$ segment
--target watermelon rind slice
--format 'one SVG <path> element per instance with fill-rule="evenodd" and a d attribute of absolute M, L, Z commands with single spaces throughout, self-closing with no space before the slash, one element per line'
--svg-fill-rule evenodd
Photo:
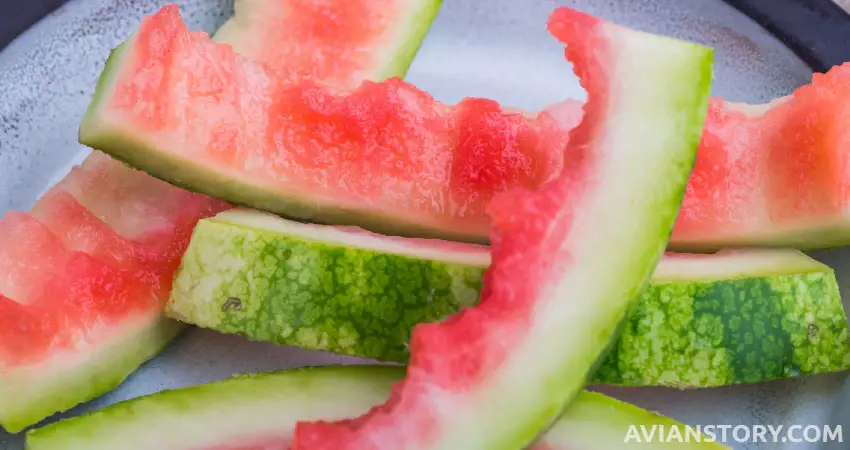
<path fill-rule="evenodd" d="M 211 42 L 205 35 L 189 32 L 175 8 L 166 8 L 144 20 L 138 31 L 111 54 L 79 130 L 79 141 L 177 186 L 237 204 L 304 221 L 356 225 L 378 233 L 414 237 L 433 237 L 472 242 L 486 242 L 489 228 L 484 199 L 503 186 L 523 185 L 550 178 L 548 171 L 561 166 L 558 152 L 563 143 L 550 143 L 566 137 L 547 111 L 534 119 L 513 120 L 523 115 L 501 111 L 497 103 L 480 98 L 451 107 L 435 100 L 427 93 L 394 77 L 379 83 L 363 83 L 351 91 L 309 82 L 291 84 L 282 72 L 238 55 L 230 46 Z M 534 161 L 535 173 L 525 173 L 520 167 L 527 156 L 524 152 L 542 151 L 543 157 Z M 496 158 L 509 174 L 482 175 L 490 170 L 479 161 Z M 531 143 L 515 150 L 506 135 L 517 132 Z M 160 76 L 148 77 L 153 67 L 169 66 Z M 498 115 L 494 129 L 480 125 Z M 200 85 L 186 80 L 205 80 Z M 467 128 L 457 121 L 470 121 Z M 490 148 L 486 141 L 499 141 Z"/>
<path fill-rule="evenodd" d="M 238 208 L 198 223 L 177 274 L 165 314 L 185 322 L 227 333 L 236 333 L 254 340 L 293 345 L 382 360 L 404 360 L 407 354 L 406 343 L 413 324 L 440 319 L 478 301 L 482 278 L 490 259 L 488 246 L 435 240 L 389 237 L 352 227 L 337 227 L 299 223 L 254 210 Z"/>
<path fill-rule="evenodd" d="M 324 57 L 325 47 L 347 45 L 339 36 L 346 36 L 349 30 L 336 30 L 334 26 L 345 25 L 349 29 L 374 21 L 379 22 L 375 30 L 364 30 L 365 36 L 357 36 L 357 50 L 352 52 L 348 59 L 360 57 L 367 59 L 356 67 L 344 67 L 345 73 L 312 73 L 313 67 L 297 67 L 316 81 L 342 88 L 355 88 L 362 80 L 381 81 L 391 77 L 404 78 L 441 8 L 442 0 L 355 0 L 315 3 L 274 0 L 235 0 L 234 5 L 235 14 L 218 29 L 213 37 L 214 41 L 228 44 L 238 53 L 253 61 L 261 62 L 279 71 L 289 70 L 288 65 L 299 63 L 287 59 L 288 53 L 277 55 L 274 51 L 277 46 L 299 46 L 297 54 L 303 57 L 305 52 L 312 53 L 307 59 L 316 60 Z M 299 32 L 308 33 L 308 38 L 314 38 L 313 29 L 304 31 L 292 29 L 302 22 L 316 23 L 325 22 L 321 40 L 314 45 L 310 40 L 300 40 Z M 366 13 L 352 24 L 350 16 L 340 20 L 339 15 Z M 283 41 L 270 45 L 278 35 L 283 35 Z"/>
<path fill-rule="evenodd" d="M 184 325 L 163 316 L 159 310 L 132 315 L 121 321 L 90 335 L 88 341 L 70 351 L 55 352 L 49 359 L 36 365 L 17 367 L 5 371 L 0 386 L 0 423 L 7 432 L 16 433 L 56 412 L 69 409 L 84 401 L 97 397 L 119 385 L 144 362 L 155 356 L 163 349 L 184 329 Z"/>
<path fill-rule="evenodd" d="M 350 418 L 386 400 L 392 385 L 404 376 L 404 370 L 398 367 L 369 365 L 300 368 L 280 372 L 240 375 L 218 382 L 161 392 L 115 404 L 87 415 L 67 419 L 27 432 L 26 444 L 28 450 L 84 450 L 127 449 L 199 450 L 213 448 L 287 448 L 296 421 Z M 672 419 L 598 393 L 584 391 L 579 395 L 572 406 L 532 450 L 613 450 L 621 448 L 630 427 L 679 427 L 682 436 L 687 436 L 687 426 Z M 678 444 L 677 448 L 704 449 L 728 449 L 708 436 L 691 434 L 691 444 Z M 636 444 L 645 449 L 664 449 L 671 445 L 659 439 L 655 442 Z"/>
<path fill-rule="evenodd" d="M 726 249 L 714 254 L 667 254 L 657 266 L 652 282 L 642 294 L 637 310 L 631 315 L 609 357 L 596 373 L 593 382 L 629 386 L 659 385 L 680 388 L 695 388 L 761 382 L 784 378 L 845 371 L 850 369 L 850 332 L 835 273 L 832 269 L 796 249 Z"/>
<path fill-rule="evenodd" d="M 440 321 L 464 307 L 477 304 L 485 270 L 490 262 L 489 248 L 480 245 L 377 235 L 355 227 L 338 227 L 297 223 L 255 210 L 237 208 L 200 221 L 178 270 L 165 314 L 187 323 L 251 339 L 386 361 L 407 362 L 409 333 L 417 323 Z M 834 270 L 794 249 L 736 249 L 708 255 L 668 254 L 662 258 L 613 350 L 592 379 L 594 383 L 636 386 L 710 387 L 850 370 L 850 336 Z"/>

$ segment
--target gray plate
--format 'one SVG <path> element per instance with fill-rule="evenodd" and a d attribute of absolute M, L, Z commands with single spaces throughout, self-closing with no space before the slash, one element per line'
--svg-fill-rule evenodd
<path fill-rule="evenodd" d="M 442 101 L 455 102 L 465 96 L 485 96 L 516 107 L 535 109 L 570 96 L 585 98 L 569 66 L 563 60 L 562 48 L 543 28 L 549 12 L 560 3 L 574 6 L 636 28 L 671 35 L 711 45 L 718 51 L 714 94 L 736 101 L 762 102 L 787 93 L 810 80 L 811 72 L 793 53 L 747 18 L 718 0 L 586 0 L 564 1 L 538 0 L 447 0 L 407 78 Z M 76 0 L 63 7 L 24 34 L 0 54 L 0 213 L 28 207 L 88 152 L 76 142 L 77 127 L 109 50 L 129 35 L 144 14 L 152 13 L 166 2 L 154 0 Z M 695 425 L 840 425 L 850 441 L 850 382 L 844 373 L 752 385 L 681 392 L 668 389 L 616 389 L 605 387 L 600 390 Z M 233 374 L 339 362 L 354 363 L 358 360 L 296 349 L 255 343 L 194 329 L 109 394 L 65 414 L 77 415 L 118 401 L 166 389 L 223 379 Z M 230 2 L 219 0 L 178 1 L 190 26 L 212 32 L 232 13 Z M 766 444 L 728 442 L 738 449 L 850 449 L 848 443 Z M 846 252 L 816 254 L 837 269 L 843 292 L 850 292 L 850 268 Z M 0 449 L 22 449 L 22 437 L 0 433 Z"/>

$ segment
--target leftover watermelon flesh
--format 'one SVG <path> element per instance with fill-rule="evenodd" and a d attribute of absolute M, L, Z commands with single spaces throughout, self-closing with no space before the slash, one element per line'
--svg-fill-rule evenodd
<path fill-rule="evenodd" d="M 230 206 L 225 203 L 175 188 L 95 152 L 34 204 L 30 212 L 8 212 L 0 223 L 0 344 L 0 423 L 7 431 L 16 432 L 56 412 L 65 410 L 114 388 L 140 364 L 156 355 L 184 326 L 161 315 L 171 287 L 171 278 L 189 241 L 195 222 Z"/>
<path fill-rule="evenodd" d="M 404 77 L 441 6 L 443 0 L 327 0 L 319 2 L 311 0 L 235 0 L 234 6 L 235 15 L 222 25 L 213 37 L 213 41 L 227 43 L 239 54 L 250 60 L 262 63 L 276 71 L 281 79 L 290 84 L 311 80 L 342 89 L 356 88 L 363 80 L 381 81 L 387 78 Z"/>
<path fill-rule="evenodd" d="M 850 62 L 834 67 L 824 74 L 814 74 L 812 82 L 799 88 L 791 95 L 778 98 L 767 104 L 753 105 L 731 102 L 712 97 L 694 169 L 669 244 L 670 251 L 687 252 L 713 252 L 723 248 L 744 246 L 789 247 L 806 250 L 844 246 L 850 244 L 850 161 L 848 157 L 848 132 L 843 121 L 844 100 L 850 93 Z M 581 103 L 572 100 L 558 107 L 566 115 L 580 115 Z"/>
<path fill-rule="evenodd" d="M 850 62 L 834 67 L 824 74 L 814 74 L 812 82 L 796 90 L 793 94 L 764 105 L 741 105 L 713 99 L 710 105 L 709 116 L 691 180 L 671 241 L 671 248 L 689 250 L 710 251 L 727 246 L 757 245 L 770 246 L 791 246 L 805 250 L 850 245 L 850 189 L 850 162 L 848 148 L 850 133 L 844 122 L 845 99 L 850 93 Z"/>
<path fill-rule="evenodd" d="M 578 118 L 547 110 L 535 115 L 503 111 L 497 103 L 486 99 L 468 99 L 453 107 L 438 102 L 424 92 L 394 77 L 381 83 L 365 82 L 355 90 L 343 92 L 308 81 L 293 85 L 263 65 L 246 60 L 227 46 L 214 44 L 203 34 L 189 33 L 175 8 L 167 7 L 146 19 L 134 36 L 113 53 L 100 80 L 97 93 L 80 128 L 80 141 L 170 182 L 235 203 L 302 220 L 343 225 L 355 225 L 384 234 L 486 242 L 489 223 L 485 208 L 493 194 L 515 186 L 535 187 L 559 174 L 562 166 L 561 152 L 568 139 L 564 130 L 572 127 Z M 154 65 L 170 68 L 154 78 L 149 76 Z"/>
<path fill-rule="evenodd" d="M 703 124 L 711 78 L 712 50 L 701 46 L 634 31 L 561 7 L 550 20 L 550 30 L 567 44 L 567 54 L 589 94 L 582 123 L 573 131 L 565 157 L 565 169 L 557 179 L 532 192 L 517 189 L 496 197 L 490 208 L 494 223 L 491 266 L 486 274 L 481 303 L 440 323 L 419 325 L 412 331 L 410 363 L 405 381 L 395 386 L 390 401 L 359 418 L 340 422 L 299 423 L 296 428 L 293 449 L 468 448 L 515 449 L 525 447 L 552 425 L 563 409 L 573 401 L 625 318 L 663 252 L 690 173 Z"/>
<path fill-rule="evenodd" d="M 122 402 L 83 416 L 65 420 L 28 432 L 27 450 L 144 450 L 166 448 L 173 450 L 251 450 L 288 448 L 296 421 L 323 418 L 339 419 L 354 416 L 386 399 L 393 384 L 404 376 L 404 368 L 388 366 L 357 365 L 313 367 L 278 372 L 236 376 L 227 380 L 154 394 Z M 671 419 L 597 393 L 581 392 L 571 407 L 531 450 L 618 450 L 630 425 L 681 427 L 684 436 L 685 426 Z M 728 448 L 716 443 L 693 443 L 689 448 L 706 450 Z M 646 443 L 642 446 L 651 450 L 667 448 L 667 443 Z"/>

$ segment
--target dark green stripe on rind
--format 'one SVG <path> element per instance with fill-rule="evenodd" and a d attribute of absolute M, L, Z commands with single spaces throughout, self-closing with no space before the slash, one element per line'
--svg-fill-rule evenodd
<path fill-rule="evenodd" d="M 214 220 L 203 220 L 198 225 L 177 274 L 166 312 L 169 316 L 226 333 L 240 334 L 250 339 L 327 350 L 345 354 L 383 360 L 402 361 L 408 357 L 406 343 L 414 324 L 448 316 L 464 305 L 474 305 L 477 301 L 485 266 L 478 267 L 357 249 L 274 233 Z"/>
<path fill-rule="evenodd" d="M 125 401 L 86 415 L 70 418 L 27 433 L 26 450 L 124 450 L 168 448 L 174 450 L 198 450 L 212 446 L 243 445 L 262 442 L 265 437 L 280 443 L 288 439 L 297 421 L 324 419 L 329 420 L 352 417 L 387 399 L 391 385 L 404 377 L 404 369 L 400 367 L 362 365 L 301 368 L 280 372 L 238 376 L 227 380 L 154 394 Z M 613 450 L 621 448 L 629 425 L 663 425 L 667 427 L 685 426 L 671 419 L 597 393 L 582 392 L 562 417 L 532 450 Z M 685 448 L 714 449 L 727 448 L 718 444 L 704 443 Z M 636 444 L 645 449 L 663 449 L 672 444 Z"/>
<path fill-rule="evenodd" d="M 627 326 L 609 358 L 596 375 L 596 382 L 627 385 L 662 385 L 682 387 L 698 387 L 757 382 L 794 376 L 831 372 L 850 368 L 850 344 L 846 319 L 834 274 L 830 271 L 728 280 L 677 282 L 657 282 L 648 287 L 637 310 L 630 318 Z"/>
<path fill-rule="evenodd" d="M 258 340 L 387 361 L 406 362 L 408 355 L 407 342 L 414 324 L 441 320 L 463 306 L 476 304 L 485 265 L 449 263 L 378 252 L 282 234 L 214 218 L 200 221 L 177 275 L 167 315 L 203 327 Z M 704 387 L 765 381 L 792 376 L 818 374 L 850 369 L 850 335 L 833 271 L 801 254 L 785 253 L 760 257 L 767 261 L 744 267 L 739 258 L 726 256 L 728 268 L 716 274 L 677 277 L 657 276 L 643 294 L 637 308 L 625 324 L 621 336 L 594 376 L 593 383 L 642 386 Z M 663 263 L 668 273 L 676 265 Z M 718 263 L 707 259 L 700 267 Z"/>

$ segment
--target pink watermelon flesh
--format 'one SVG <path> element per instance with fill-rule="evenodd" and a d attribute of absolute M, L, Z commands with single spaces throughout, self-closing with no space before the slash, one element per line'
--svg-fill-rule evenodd
<path fill-rule="evenodd" d="M 505 111 L 490 100 L 468 99 L 455 106 L 444 105 L 413 86 L 394 77 L 381 83 L 365 82 L 353 91 L 343 92 L 308 81 L 295 84 L 262 65 L 244 59 L 228 46 L 212 44 L 204 33 L 189 33 L 176 8 L 166 7 L 153 16 L 146 17 L 137 33 L 111 59 L 79 134 L 81 141 L 171 182 L 219 198 L 292 217 L 359 226 L 390 234 L 486 241 L 489 222 L 484 207 L 494 193 L 512 186 L 539 186 L 561 172 L 560 152 L 577 117 L 555 110 L 534 114 Z"/>
<path fill-rule="evenodd" d="M 504 399 L 488 404 L 492 407 L 520 408 L 511 415 L 467 407 L 483 400 L 479 390 L 501 388 L 521 391 L 546 384 L 549 395 L 555 395 L 559 381 L 540 372 L 547 370 L 519 364 L 532 352 L 546 352 L 522 342 L 540 336 L 546 327 L 572 327 L 590 316 L 546 317 L 547 305 L 570 302 L 585 312 L 606 306 L 584 304 L 578 280 L 591 275 L 592 256 L 582 254 L 582 230 L 591 225 L 598 204 L 610 201 L 600 192 L 612 188 L 620 174 L 610 166 L 610 158 L 623 160 L 638 154 L 648 158 L 645 163 L 654 166 L 650 154 L 658 148 L 633 149 L 628 138 L 617 133 L 649 127 L 661 141 L 672 138 L 683 152 L 669 157 L 682 159 L 673 194 L 645 185 L 663 200 L 664 207 L 648 207 L 646 215 L 630 216 L 644 232 L 651 227 L 658 241 L 652 245 L 613 249 L 609 262 L 641 255 L 626 265 L 647 263 L 650 271 L 661 254 L 681 199 L 702 126 L 701 106 L 704 113 L 708 95 L 710 64 L 706 65 L 701 52 L 683 48 L 669 49 L 671 56 L 633 64 L 666 64 L 671 70 L 679 64 L 689 68 L 690 83 L 674 89 L 691 88 L 688 103 L 666 98 L 662 88 L 626 86 L 609 78 L 610 69 L 632 64 L 619 61 L 635 47 L 650 56 L 656 45 L 663 56 L 665 43 L 566 8 L 559 8 L 550 21 L 550 31 L 567 44 L 567 54 L 590 97 L 582 123 L 573 132 L 565 156 L 565 168 L 557 178 L 533 191 L 517 188 L 495 196 L 488 210 L 493 220 L 491 265 L 486 274 L 479 305 L 460 312 L 442 323 L 422 324 L 414 328 L 410 342 L 411 356 L 406 379 L 394 387 L 390 401 L 359 418 L 335 423 L 301 423 L 296 427 L 293 449 L 465 448 L 520 448 L 548 425 L 544 419 L 524 431 L 523 442 L 501 428 L 517 427 L 508 417 L 532 424 L 535 420 L 524 416 L 522 407 Z M 656 121 L 649 113 L 633 127 L 625 124 L 617 97 L 624 94 L 622 90 L 647 89 L 662 97 L 652 99 L 675 104 Z M 469 438 L 473 443 L 451 441 L 443 435 L 458 436 L 458 428 L 473 428 L 467 433 L 511 437 Z M 623 190 L 641 189 L 638 173 L 653 169 L 635 167 L 633 184 Z M 543 400 L 548 403 L 542 416 L 559 414 L 556 400 Z M 469 413 L 499 417 L 490 423 L 469 418 Z M 510 386 L 495 383 L 505 382 L 506 371 L 517 377 Z M 667 177 L 656 172 L 645 180 Z M 524 412 L 540 416 L 543 408 L 537 410 Z M 681 113 L 682 122 L 670 117 Z M 628 247 L 641 239 L 632 237 Z M 686 116 L 692 106 L 695 116 Z M 671 80 L 649 81 L 664 84 Z M 597 328 L 591 333 L 606 333 Z"/>
<path fill-rule="evenodd" d="M 1 293 L 21 305 L 52 308 L 51 314 L 65 317 L 67 327 L 58 324 L 52 332 L 58 336 L 83 332 L 88 324 L 106 320 L 120 320 L 129 308 L 161 307 L 167 299 L 172 276 L 188 243 L 194 225 L 200 218 L 211 216 L 230 206 L 223 202 L 183 191 L 125 167 L 99 153 L 94 153 L 32 207 L 31 215 L 12 211 L 1 221 L 0 272 L 5 275 Z M 126 227 L 128 218 L 133 217 L 133 240 L 120 236 L 111 226 L 115 217 Z M 120 214 L 121 209 L 141 205 L 144 214 Z M 33 348 L 22 353 L 31 360 L 40 355 L 33 340 Z M 138 176 L 133 189 L 122 189 L 121 183 Z M 102 220 L 92 210 L 102 213 Z M 9 366 L 17 361 L 5 361 Z M 86 202 L 93 210 L 84 208 Z M 14 320 L 6 315 L 3 320 Z"/>

